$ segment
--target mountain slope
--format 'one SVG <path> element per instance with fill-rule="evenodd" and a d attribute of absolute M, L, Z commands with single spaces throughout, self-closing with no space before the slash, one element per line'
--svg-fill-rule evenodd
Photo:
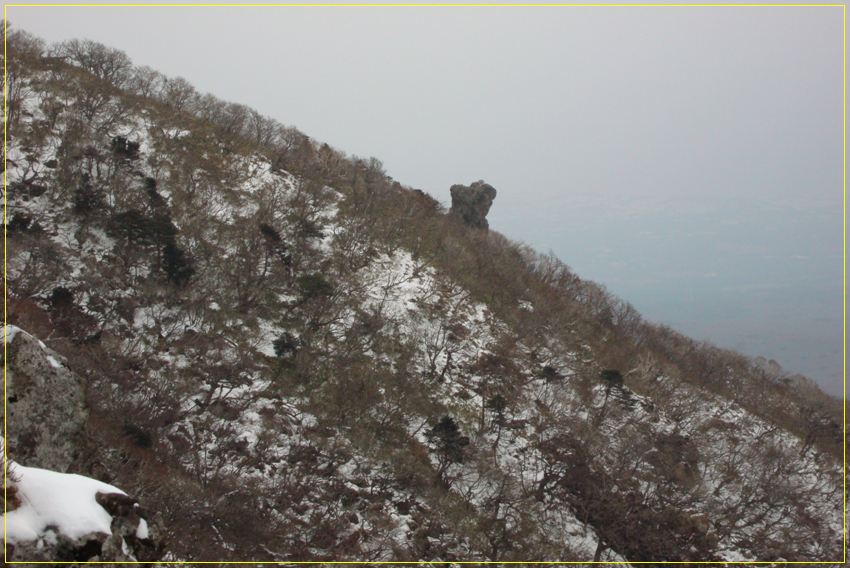
<path fill-rule="evenodd" d="M 838 561 L 843 556 L 843 432 L 841 404 L 804 381 L 770 373 L 742 356 L 693 341 L 649 322 L 597 284 L 581 280 L 559 261 L 487 231 L 468 227 L 428 195 L 389 179 L 378 160 L 350 157 L 244 107 L 197 94 L 187 82 L 133 66 L 124 54 L 88 41 L 50 47 L 18 30 L 7 37 L 7 320 L 39 336 L 87 381 L 89 440 L 79 470 L 156 503 L 173 535 L 169 548 L 177 560 L 572 561 Z"/>

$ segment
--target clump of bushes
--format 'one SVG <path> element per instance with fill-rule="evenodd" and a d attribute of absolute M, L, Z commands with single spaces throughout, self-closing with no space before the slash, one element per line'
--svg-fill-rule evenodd
<path fill-rule="evenodd" d="M 298 277 L 298 285 L 303 296 L 308 299 L 331 295 L 334 289 L 333 285 L 325 279 L 323 275 L 316 273 Z"/>
<path fill-rule="evenodd" d="M 138 159 L 140 146 L 137 142 L 130 141 L 123 137 L 117 136 L 112 139 L 110 145 L 110 151 L 117 157 L 130 161 L 134 161 Z"/>
<path fill-rule="evenodd" d="M 447 471 L 451 465 L 463 463 L 466 457 L 466 449 L 470 442 L 469 438 L 461 435 L 460 429 L 453 418 L 445 416 L 432 428 L 426 432 L 425 436 L 438 459 L 437 480 L 445 486 L 451 485 L 447 477 Z"/>

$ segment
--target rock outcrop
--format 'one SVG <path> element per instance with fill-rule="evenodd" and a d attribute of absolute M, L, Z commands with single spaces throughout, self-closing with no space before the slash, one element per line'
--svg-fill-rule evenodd
<path fill-rule="evenodd" d="M 466 223 L 473 227 L 487 230 L 489 226 L 486 217 L 497 194 L 496 189 L 483 181 L 477 181 L 468 186 L 464 186 L 459 184 L 453 185 L 450 189 L 452 200 L 451 211 Z"/>
<path fill-rule="evenodd" d="M 28 333 L 13 326 L 6 326 L 4 364 L 6 376 L 6 447 L 16 463 L 9 462 L 11 493 L 16 497 L 8 502 L 3 524 L 7 527 L 6 559 L 21 562 L 152 562 L 162 559 L 164 546 L 162 517 L 141 507 L 137 500 L 104 483 L 67 473 L 75 464 L 85 444 L 84 427 L 88 418 L 83 380 L 65 366 L 64 359 Z M 90 508 L 107 514 L 106 523 L 95 530 L 88 528 L 74 534 L 68 527 L 88 526 L 84 520 L 91 517 Z M 80 500 L 79 495 L 93 483 L 103 487 L 86 500 Z M 81 511 L 78 507 L 81 501 L 89 511 Z"/>
<path fill-rule="evenodd" d="M 82 447 L 83 428 L 88 418 L 88 412 L 85 406 L 85 393 L 83 380 L 64 366 L 62 357 L 50 350 L 40 340 L 13 326 L 6 326 L 6 346 L 4 362 L 6 383 L 6 441 L 9 454 L 13 459 L 28 466 L 62 472 L 66 472 L 79 455 Z"/>

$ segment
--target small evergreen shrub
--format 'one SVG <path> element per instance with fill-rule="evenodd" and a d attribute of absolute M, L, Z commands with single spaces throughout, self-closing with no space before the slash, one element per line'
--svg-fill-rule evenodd
<path fill-rule="evenodd" d="M 321 274 L 315 273 L 302 276 L 298 279 L 298 285 L 301 290 L 302 294 L 305 298 L 313 298 L 330 295 L 333 291 L 333 286 Z"/>
<path fill-rule="evenodd" d="M 110 151 L 117 157 L 130 161 L 136 161 L 139 157 L 139 151 L 140 147 L 139 143 L 130 141 L 123 137 L 117 136 L 112 139 L 110 145 Z"/>
<path fill-rule="evenodd" d="M 14 214 L 7 224 L 6 227 L 6 234 L 11 236 L 12 235 L 26 233 L 32 227 L 34 228 L 37 224 L 32 224 L 31 218 L 22 214 Z"/>
<path fill-rule="evenodd" d="M 600 372 L 600 378 L 604 381 L 611 386 L 615 386 L 622 385 L 625 380 L 619 370 L 607 369 Z"/>
<path fill-rule="evenodd" d="M 165 245 L 163 249 L 163 269 L 171 282 L 178 286 L 185 286 L 195 273 L 191 260 L 181 248 L 172 240 L 169 240 Z"/>
<path fill-rule="evenodd" d="M 438 481 L 444 485 L 449 485 L 446 475 L 448 469 L 452 464 L 463 463 L 466 457 L 466 448 L 470 442 L 469 438 L 461 435 L 459 427 L 451 417 L 445 416 L 432 428 L 424 434 L 433 451 L 436 453 L 439 465 L 437 475 Z"/>
<path fill-rule="evenodd" d="M 50 307 L 57 309 L 73 305 L 73 292 L 64 287 L 60 286 L 53 289 L 49 298 Z"/>
<path fill-rule="evenodd" d="M 167 214 L 154 217 L 148 217 L 138 210 L 133 209 L 114 215 L 109 221 L 106 228 L 107 234 L 113 238 L 124 240 L 129 244 L 136 244 L 141 246 L 164 245 L 172 243 L 177 233 L 177 229 Z"/>
<path fill-rule="evenodd" d="M 103 208 L 104 204 L 104 199 L 103 192 L 93 187 L 87 182 L 75 190 L 73 201 L 74 205 L 74 210 L 77 214 L 84 215 L 90 214 L 99 209 Z"/>
<path fill-rule="evenodd" d="M 263 223 L 259 225 L 259 228 L 264 237 L 271 241 L 276 242 L 281 242 L 281 236 L 279 232 L 271 226 L 267 224 Z"/>
<path fill-rule="evenodd" d="M 299 347 L 299 343 L 298 339 L 288 332 L 284 332 L 281 336 L 273 341 L 273 346 L 275 354 L 278 358 L 285 359 L 292 359 L 295 355 Z"/>

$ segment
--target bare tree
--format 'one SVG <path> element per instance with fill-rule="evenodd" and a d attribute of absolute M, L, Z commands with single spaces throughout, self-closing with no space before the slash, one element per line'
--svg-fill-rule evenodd
<path fill-rule="evenodd" d="M 124 52 L 87 39 L 83 40 L 72 39 L 61 43 L 52 49 L 52 55 L 64 58 L 90 72 L 95 76 L 117 88 L 124 88 L 131 76 L 132 62 Z"/>

